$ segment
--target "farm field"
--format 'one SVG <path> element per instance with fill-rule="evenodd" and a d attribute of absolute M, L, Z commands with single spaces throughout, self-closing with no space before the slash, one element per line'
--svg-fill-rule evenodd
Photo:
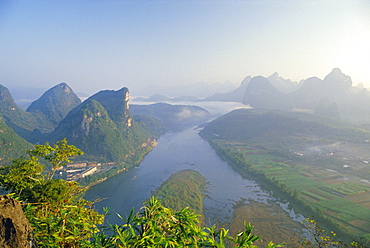
<path fill-rule="evenodd" d="M 228 161 L 243 176 L 249 176 L 287 199 L 307 217 L 313 218 L 325 229 L 335 231 L 348 240 L 353 239 L 370 242 L 370 131 L 359 126 L 341 121 L 305 113 L 258 110 L 235 110 L 211 122 L 199 134 L 210 143 L 221 157 Z"/>
<path fill-rule="evenodd" d="M 230 148 L 240 153 L 244 159 L 246 164 L 250 165 L 249 169 L 262 173 L 268 178 L 275 181 L 285 191 L 290 192 L 321 212 L 335 223 L 339 224 L 344 231 L 360 237 L 369 238 L 370 228 L 370 182 L 368 181 L 370 170 L 370 166 L 363 157 L 367 153 L 360 154 L 356 154 L 349 152 L 355 150 L 352 144 L 343 144 L 339 145 L 327 144 L 325 153 L 320 150 L 311 149 L 309 154 L 302 151 L 296 151 L 292 150 L 284 157 L 273 155 L 269 149 L 257 149 L 249 144 L 234 143 L 229 141 L 219 141 L 222 146 Z M 329 150 L 330 146 L 334 150 Z"/>

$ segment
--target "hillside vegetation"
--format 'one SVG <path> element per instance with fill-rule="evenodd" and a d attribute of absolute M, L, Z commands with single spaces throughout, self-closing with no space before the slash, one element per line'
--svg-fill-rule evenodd
<path fill-rule="evenodd" d="M 222 157 L 230 162 L 235 169 L 245 176 L 252 176 L 264 185 L 273 189 L 291 202 L 308 216 L 314 216 L 322 225 L 335 230 L 344 237 L 369 242 L 370 224 L 370 164 L 370 132 L 349 124 L 303 113 L 254 110 L 236 110 L 219 118 L 212 122 L 200 133 L 203 138 L 207 139 Z"/>
<path fill-rule="evenodd" d="M 43 142 L 45 141 L 46 133 L 51 132 L 68 113 L 68 112 L 81 103 L 81 101 L 67 84 L 61 83 L 48 90 L 37 100 L 32 103 L 26 111 L 19 108 L 15 103 L 10 93 L 6 87 L 0 84 L 0 114 L 4 117 L 5 123 L 23 138 L 32 143 Z"/>
<path fill-rule="evenodd" d="M 24 153 L 27 149 L 31 149 L 33 146 L 22 138 L 10 128 L 6 125 L 2 117 L 0 117 L 0 166 L 9 163 L 13 158 L 18 157 Z"/>

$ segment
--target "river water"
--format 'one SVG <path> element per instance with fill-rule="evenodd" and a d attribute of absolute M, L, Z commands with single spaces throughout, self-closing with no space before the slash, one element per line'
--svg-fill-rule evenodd
<path fill-rule="evenodd" d="M 297 221 L 303 220 L 303 216 L 295 214 L 294 210 L 288 208 L 288 203 L 280 201 L 272 196 L 270 192 L 264 191 L 255 181 L 243 178 L 230 166 L 218 156 L 208 143 L 208 142 L 199 137 L 197 129 L 191 128 L 178 133 L 167 133 L 158 140 L 158 144 L 144 159 L 139 166 L 131 169 L 130 171 L 119 174 L 91 188 L 86 194 L 86 199 L 91 200 L 98 198 L 105 198 L 96 204 L 97 209 L 101 212 L 103 207 L 109 207 L 112 213 L 118 213 L 124 216 L 134 207 L 137 212 L 142 205 L 142 203 L 150 197 L 152 192 L 158 188 L 171 175 L 181 170 L 188 169 L 196 170 L 205 177 L 208 184 L 206 197 L 204 203 L 207 224 L 224 223 L 231 220 L 233 216 L 234 207 L 236 203 L 241 201 L 247 203 L 251 201 L 268 204 L 271 201 L 277 202 L 291 218 Z M 110 215 L 107 220 L 112 224 L 120 224 L 119 219 L 114 215 Z"/>

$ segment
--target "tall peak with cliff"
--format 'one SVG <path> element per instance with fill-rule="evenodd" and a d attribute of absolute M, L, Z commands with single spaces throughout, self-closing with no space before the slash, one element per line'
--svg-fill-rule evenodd
<path fill-rule="evenodd" d="M 119 126 L 130 127 L 132 123 L 132 117 L 129 110 L 129 92 L 128 88 L 124 87 L 119 90 L 115 91 L 116 90 L 107 90 L 101 91 L 88 98 L 98 101 L 107 111 L 111 119 L 116 122 Z"/>
<path fill-rule="evenodd" d="M 111 90 L 105 90 L 97 93 L 89 98 L 69 112 L 67 116 L 62 120 L 58 126 L 49 136 L 49 141 L 54 142 L 63 138 L 67 138 L 68 142 L 80 148 L 85 154 L 82 158 L 110 162 L 122 162 L 146 142 L 150 137 L 149 131 L 144 128 L 139 124 L 133 121 L 128 105 L 129 97 L 129 90 L 125 87 L 117 91 Z"/>

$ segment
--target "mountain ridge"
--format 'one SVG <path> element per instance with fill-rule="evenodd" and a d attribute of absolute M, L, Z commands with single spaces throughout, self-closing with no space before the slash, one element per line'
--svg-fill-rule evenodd
<path fill-rule="evenodd" d="M 40 98 L 30 104 L 26 111 L 32 113 L 40 115 L 45 119 L 49 120 L 54 129 L 58 124 L 68 113 L 68 112 L 81 103 L 81 101 L 69 86 L 65 83 L 60 83 L 45 92 Z"/>

